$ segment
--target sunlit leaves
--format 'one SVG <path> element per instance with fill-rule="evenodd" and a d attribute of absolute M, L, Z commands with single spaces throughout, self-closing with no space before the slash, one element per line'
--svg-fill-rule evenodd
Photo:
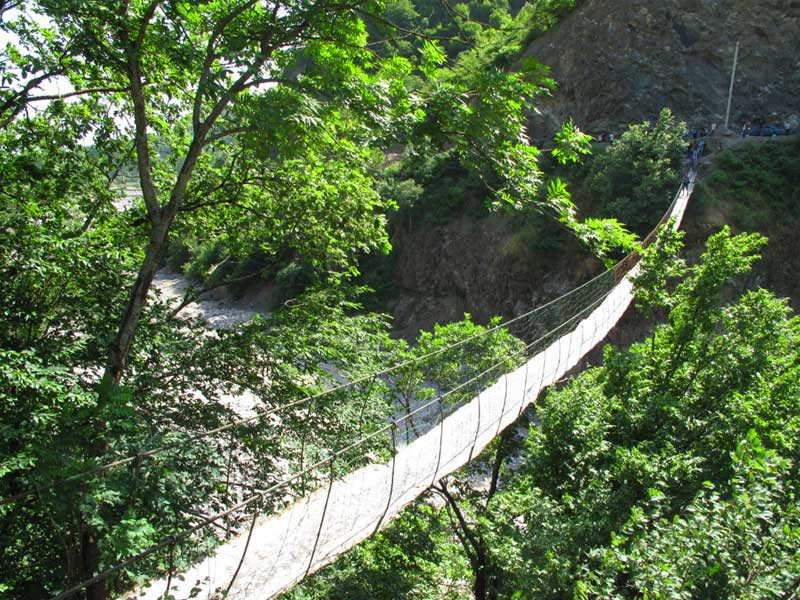
<path fill-rule="evenodd" d="M 419 66 L 420 70 L 428 77 L 432 77 L 438 67 L 444 63 L 446 59 L 446 55 L 436 40 L 425 40 L 421 49 L 421 58 Z"/>
<path fill-rule="evenodd" d="M 797 559 L 797 549 L 800 545 L 800 512 L 791 479 L 795 471 L 791 463 L 764 447 L 755 432 L 751 431 L 747 438 L 741 441 L 733 455 L 734 475 L 726 485 L 732 493 L 726 494 L 707 481 L 683 513 L 670 518 L 662 495 L 653 495 L 646 511 L 635 511 L 612 547 L 594 554 L 602 565 L 587 577 L 588 587 L 595 594 L 611 598 L 633 597 L 637 595 L 689 599 L 704 595 L 721 597 L 773 598 L 775 594 L 790 590 L 800 575 L 800 563 Z M 620 590 L 616 583 L 623 575 L 627 581 L 626 590 Z"/>
<path fill-rule="evenodd" d="M 683 232 L 674 229 L 672 221 L 658 229 L 657 236 L 653 243 L 642 251 L 642 269 L 633 279 L 636 290 L 636 307 L 645 312 L 651 312 L 658 308 L 668 308 L 675 299 L 665 287 L 664 282 L 685 275 L 686 267 L 684 260 L 679 257 L 679 252 L 682 247 Z"/>
<path fill-rule="evenodd" d="M 500 494 L 492 520 L 499 534 L 493 539 L 503 556 L 510 587 L 522 598 L 583 597 L 735 597 L 770 598 L 775 591 L 788 592 L 797 576 L 798 519 L 796 491 L 798 457 L 798 391 L 797 365 L 800 324 L 783 303 L 764 290 L 748 292 L 731 302 L 723 291 L 732 279 L 746 271 L 762 241 L 751 235 L 731 236 L 727 230 L 711 238 L 701 262 L 688 268 L 682 263 L 662 265 L 679 246 L 679 237 L 666 228 L 661 239 L 645 250 L 644 273 L 637 278 L 637 289 L 645 291 L 646 306 L 671 308 L 667 325 L 657 327 L 651 338 L 624 351 L 607 348 L 604 366 L 580 374 L 565 389 L 549 394 L 539 409 L 519 476 Z"/>
<path fill-rule="evenodd" d="M 603 260 L 606 266 L 610 267 L 615 263 L 620 251 L 631 251 L 635 246 L 636 236 L 628 231 L 623 224 L 615 219 L 607 219 L 587 218 L 582 221 L 577 218 L 577 208 L 572 201 L 566 185 L 560 178 L 555 178 L 548 183 L 547 192 L 547 207 L 555 213 L 556 218 L 569 229 L 596 255 Z"/>
<path fill-rule="evenodd" d="M 684 124 L 677 122 L 669 109 L 663 109 L 656 122 L 631 125 L 605 152 L 598 155 L 592 164 L 590 184 L 594 196 L 602 204 L 601 215 L 619 219 L 634 231 L 642 235 L 651 229 L 665 211 L 680 182 L 680 163 L 685 146 L 683 139 Z"/>
<path fill-rule="evenodd" d="M 557 145 L 553 150 L 552 154 L 560 164 L 575 163 L 580 161 L 582 155 L 592 154 L 589 145 L 591 141 L 591 136 L 582 132 L 571 119 L 563 124 L 561 130 L 555 134 L 554 139 Z"/>

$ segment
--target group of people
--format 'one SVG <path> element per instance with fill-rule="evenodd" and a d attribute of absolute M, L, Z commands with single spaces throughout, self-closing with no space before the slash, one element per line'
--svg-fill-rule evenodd
<path fill-rule="evenodd" d="M 682 181 L 682 190 L 688 189 L 691 179 L 691 173 L 696 171 L 700 158 L 705 155 L 711 139 L 716 138 L 717 130 L 717 126 L 715 122 L 709 128 L 703 127 L 694 127 L 692 130 L 686 129 L 683 136 L 689 140 L 687 147 L 688 170 L 685 174 Z M 721 147 L 721 142 L 717 139 L 717 146 Z"/>
<path fill-rule="evenodd" d="M 689 164 L 689 172 L 695 171 L 700 158 L 703 157 L 711 146 L 712 140 L 716 140 L 716 150 L 721 149 L 721 142 L 717 136 L 717 124 L 715 123 L 708 128 L 704 127 L 696 127 L 690 131 L 688 128 L 685 132 L 685 138 L 691 138 L 687 146 L 687 156 Z"/>
<path fill-rule="evenodd" d="M 715 137 L 717 125 L 714 122 L 709 128 L 703 127 L 699 128 L 695 127 L 691 132 L 691 136 L 693 140 L 696 140 L 711 137 Z M 688 129 L 685 132 L 685 136 L 688 137 L 690 133 Z"/>
<path fill-rule="evenodd" d="M 606 132 L 604 131 L 597 134 L 596 137 L 597 141 L 601 143 L 613 143 L 615 139 L 615 134 L 612 132 Z"/>

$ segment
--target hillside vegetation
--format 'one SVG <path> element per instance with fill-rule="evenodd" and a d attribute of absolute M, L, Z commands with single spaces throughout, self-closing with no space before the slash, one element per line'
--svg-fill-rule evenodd
<path fill-rule="evenodd" d="M 797 234 L 800 217 L 800 139 L 794 136 L 780 140 L 750 140 L 715 156 L 710 168 L 704 173 L 688 215 L 687 230 L 693 245 L 700 243 L 711 233 L 726 223 L 738 231 L 758 231 L 770 239 L 763 251 L 763 260 L 755 267 L 752 285 L 760 285 L 788 298 L 795 309 L 800 308 L 800 244 Z"/>
<path fill-rule="evenodd" d="M 583 282 L 625 253 L 661 214 L 679 179 L 682 123 L 668 109 L 628 128 L 606 152 L 569 117 L 536 146 L 528 126 L 556 85 L 545 67 L 523 50 L 600 2 L 571 0 L 442 2 L 306 0 L 16 0 L 0 3 L 0 528 L 0 597 L 15 600 L 66 598 L 109 600 L 172 577 L 296 499 L 368 463 L 389 461 L 396 449 L 397 419 L 436 397 L 440 416 L 518 365 L 527 343 L 498 325 L 496 314 L 516 315 Z M 726 231 L 710 238 L 704 258 L 690 268 L 674 258 L 679 242 L 668 235 L 646 253 L 648 266 L 637 283 L 647 317 L 664 318 L 644 343 L 606 353 L 606 363 L 544 398 L 525 443 L 509 429 L 467 472 L 434 483 L 437 500 L 413 505 L 394 525 L 288 595 L 299 598 L 765 597 L 796 594 L 798 585 L 798 323 L 782 301 L 762 290 L 733 294 L 764 241 Z M 724 154 L 699 204 L 745 228 L 763 223 L 795 246 L 796 161 L 766 144 L 759 155 Z M 183 308 L 222 289 L 234 294 L 269 285 L 269 311 L 227 328 L 214 328 Z M 406 288 L 435 308 L 423 332 L 412 319 L 400 340 L 387 315 L 363 307 L 401 309 Z M 154 280 L 165 265 L 184 272 L 190 284 L 182 301 L 164 297 Z"/>

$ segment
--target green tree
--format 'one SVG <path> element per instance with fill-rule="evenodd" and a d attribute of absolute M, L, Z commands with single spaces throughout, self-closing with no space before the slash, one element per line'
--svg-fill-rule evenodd
<path fill-rule="evenodd" d="M 748 591 L 749 597 L 763 597 L 768 584 L 755 583 L 761 577 L 788 593 L 798 540 L 793 533 L 797 484 L 797 318 L 790 318 L 786 304 L 763 290 L 746 292 L 735 302 L 725 302 L 730 279 L 746 273 L 764 239 L 751 235 L 730 236 L 728 230 L 711 237 L 699 264 L 666 269 L 659 266 L 676 239 L 665 229 L 659 241 L 645 251 L 645 270 L 636 283 L 646 307 L 668 307 L 668 323 L 656 326 L 651 338 L 624 351 L 606 348 L 604 366 L 583 373 L 561 391 L 549 393 L 537 412 L 539 426 L 532 429 L 520 474 L 497 498 L 492 517 L 496 563 L 507 566 L 505 581 L 520 598 L 625 597 L 677 597 L 656 582 L 656 569 L 664 563 L 664 584 L 693 595 L 708 585 L 708 597 L 727 597 Z M 713 554 L 710 539 L 720 540 L 735 514 L 740 521 L 741 544 L 733 540 Z M 681 283 L 666 289 L 664 275 L 683 274 Z M 757 556 L 764 556 L 766 566 L 746 572 Z M 653 267 L 662 277 L 651 277 Z"/>
<path fill-rule="evenodd" d="M 589 177 L 589 185 L 598 205 L 599 214 L 619 219 L 639 235 L 646 234 L 663 213 L 680 180 L 682 160 L 686 145 L 682 137 L 686 125 L 677 121 L 668 108 L 663 108 L 657 121 L 632 125 L 603 153 L 596 156 Z"/>
<path fill-rule="evenodd" d="M 336 284 L 352 273 L 358 253 L 389 250 L 382 212 L 390 202 L 376 193 L 372 172 L 391 142 L 417 140 L 420 147 L 449 148 L 494 188 L 499 203 L 512 206 L 534 201 L 540 178 L 534 150 L 523 137 L 523 102 L 539 91 L 545 80 L 536 69 L 510 74 L 498 69 L 445 78 L 442 49 L 428 39 L 416 64 L 402 57 L 378 57 L 369 50 L 364 17 L 380 11 L 373 2 L 219 0 L 214 2 L 25 0 L 0 4 L 0 28 L 16 37 L 3 49 L 0 97 L 0 194 L 0 264 L 4 305 L 0 320 L 3 373 L 9 392 L 2 423 L 4 498 L 43 486 L 44 492 L 2 509 L 7 585 L 18 597 L 48 595 L 82 580 L 197 521 L 202 510 L 218 510 L 239 498 L 219 482 L 257 455 L 275 455 L 253 476 L 268 484 L 281 474 L 276 466 L 282 453 L 303 465 L 314 451 L 304 440 L 301 415 L 288 415 L 285 428 L 262 423 L 214 444 L 196 445 L 166 453 L 140 469 L 137 461 L 54 490 L 49 483 L 161 444 L 178 444 L 191 432 L 236 420 L 237 412 L 222 401 L 225 393 L 248 389 L 258 393 L 261 407 L 275 407 L 330 384 L 325 362 L 337 363 L 347 375 L 371 370 L 385 353 L 385 324 L 378 318 L 349 319 L 354 308 L 337 293 L 312 292 L 270 322 L 258 321 L 228 332 L 209 333 L 201 324 L 183 320 L 153 291 L 153 279 L 166 254 L 170 236 L 216 248 L 221 262 L 267 257 L 264 273 L 271 275 L 290 261 L 308 265 Z M 388 410 L 378 385 L 315 407 L 329 449 L 377 425 Z M 153 555 L 141 565 L 90 586 L 86 597 L 96 600 L 167 567 L 167 558 Z M 120 173 L 135 171 L 138 199 L 124 200 L 119 189 Z M 71 90 L 51 95 L 36 90 L 56 76 Z M 178 561 L 191 560 L 202 545 L 177 548 Z M 575 152 L 576 132 L 564 140 L 565 152 Z M 35 538 L 53 552 L 37 556 Z"/>
<path fill-rule="evenodd" d="M 732 456 L 733 476 L 724 486 L 726 494 L 709 481 L 681 513 L 669 518 L 670 510 L 664 506 L 665 496 L 654 490 L 646 510 L 636 508 L 611 546 L 598 553 L 602 565 L 590 574 L 586 586 L 580 586 L 586 594 L 607 598 L 629 598 L 640 597 L 688 599 L 695 598 L 767 598 L 794 593 L 800 580 L 800 507 L 797 496 L 796 468 L 787 460 L 764 448 L 757 434 L 753 432 L 739 444 Z M 624 587 L 618 585 L 621 580 L 627 581 Z"/>

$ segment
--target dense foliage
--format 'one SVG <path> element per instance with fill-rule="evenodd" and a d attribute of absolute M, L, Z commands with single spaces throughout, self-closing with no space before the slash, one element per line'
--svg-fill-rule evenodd
<path fill-rule="evenodd" d="M 765 571 L 786 566 L 789 579 L 799 576 L 789 559 L 796 551 L 798 540 L 782 540 L 774 549 L 768 536 L 744 545 L 731 544 L 726 555 L 715 524 L 739 514 L 743 530 L 789 526 L 796 527 L 797 460 L 796 433 L 798 407 L 797 348 L 798 320 L 789 318 L 787 306 L 762 289 L 746 293 L 734 303 L 723 302 L 725 286 L 732 278 L 746 272 L 763 240 L 751 234 L 733 237 L 726 232 L 711 237 L 701 263 L 688 269 L 679 263 L 667 270 L 662 266 L 677 244 L 667 235 L 645 256 L 651 267 L 638 279 L 644 308 L 668 308 L 668 323 L 656 327 L 650 339 L 623 352 L 608 349 L 604 367 L 583 373 L 562 391 L 549 395 L 539 410 L 541 426 L 532 431 L 521 477 L 510 490 L 506 506 L 529 523 L 541 523 L 536 529 L 503 528 L 512 537 L 509 558 L 519 562 L 517 587 L 525 597 L 571 597 L 578 592 L 605 597 L 670 596 L 656 588 L 646 565 L 658 565 L 665 583 L 668 578 L 692 596 L 734 597 L 736 587 L 746 581 L 754 595 L 762 583 L 750 552 L 769 554 L 775 562 Z M 709 512 L 708 528 L 695 532 L 700 537 L 689 550 L 681 543 L 681 520 L 698 528 L 695 509 Z M 737 493 L 752 484 L 751 493 L 773 485 L 768 494 L 751 499 L 769 506 L 769 513 L 748 512 Z M 766 480 L 757 481 L 759 463 L 775 466 Z M 674 290 L 664 290 L 664 275 L 683 278 Z M 674 531 L 665 533 L 659 524 L 674 518 Z M 674 553 L 674 558 L 658 560 L 659 553 Z M 781 458 L 765 458 L 771 451 Z"/>
<path fill-rule="evenodd" d="M 717 155 L 707 178 L 698 189 L 697 199 L 699 210 L 717 210 L 723 212 L 730 219 L 733 226 L 740 230 L 756 230 L 779 234 L 781 224 L 800 215 L 800 165 L 796 159 L 800 148 L 800 140 L 787 138 L 779 143 L 769 139 L 766 143 L 750 142 L 731 148 Z"/>
<path fill-rule="evenodd" d="M 371 0 L 183 1 L 22 0 L 0 3 L 0 28 L 10 41 L 0 51 L 0 276 L 0 499 L 0 539 L 0 592 L 13 598 L 49 597 L 84 581 L 88 600 L 101 600 L 202 555 L 241 526 L 249 514 L 233 514 L 191 538 L 174 537 L 284 477 L 301 473 L 282 497 L 259 503 L 253 509 L 272 510 L 325 475 L 307 467 L 382 426 L 393 413 L 392 394 L 423 400 L 434 388 L 472 377 L 490 361 L 512 365 L 520 342 L 501 331 L 390 381 L 367 376 L 389 361 L 415 357 L 482 330 L 467 321 L 423 335 L 415 349 L 389 339 L 383 316 L 360 313 L 347 284 L 362 254 L 389 251 L 385 215 L 396 203 L 376 177 L 389 149 L 401 144 L 410 155 L 468 172 L 493 208 L 537 208 L 601 250 L 618 239 L 615 223 L 580 223 L 563 187 L 543 196 L 538 151 L 524 136 L 528 108 L 553 83 L 533 59 L 505 69 L 530 30 L 546 28 L 573 3 L 556 1 L 514 11 L 504 4 L 457 5 L 459 33 L 468 32 L 468 48 L 458 55 L 434 36 L 407 32 L 387 20 L 385 6 Z M 271 315 L 223 331 L 183 316 L 182 309 L 211 288 L 257 277 L 285 282 L 285 303 Z M 189 255 L 196 285 L 179 304 L 163 298 L 153 283 L 166 259 L 180 265 Z M 569 123 L 556 139 L 560 162 L 576 161 L 586 150 L 589 139 Z M 356 455 L 328 459 L 335 475 L 387 451 L 387 440 L 377 436 Z M 413 35 L 419 44 L 394 53 L 390 43 L 373 52 L 370 31 L 378 25 L 398 36 Z M 94 576 L 160 543 L 164 548 L 92 582 Z M 245 415 L 288 407 L 279 417 L 254 419 L 232 426 Z M 394 182 L 412 198 L 417 178 L 405 177 Z M 221 427 L 224 434 L 198 440 L 193 435 Z M 482 9 L 493 27 L 481 26 L 473 9 Z M 295 408 L 294 402 L 333 389 L 330 393 Z M 359 381 L 343 391 L 341 381 Z"/>
<path fill-rule="evenodd" d="M 514 59 L 519 48 L 554 25 L 580 2 L 573 0 L 544 0 L 528 3 L 517 0 L 488 1 L 484 0 L 464 0 L 444 3 L 425 0 L 394 0 L 387 2 L 380 17 L 368 21 L 368 27 L 372 38 L 381 42 L 379 51 L 412 56 L 424 45 L 426 39 L 438 39 L 450 59 L 463 58 L 464 51 L 470 53 L 470 63 L 479 58 L 481 67 L 491 63 L 500 64 L 507 63 Z M 420 32 L 423 36 L 407 36 L 408 31 Z"/>
<path fill-rule="evenodd" d="M 661 112 L 657 121 L 631 125 L 605 152 L 597 155 L 593 162 L 589 178 L 589 185 L 598 214 L 619 219 L 639 235 L 645 235 L 664 212 L 680 180 L 682 159 L 685 153 L 686 145 L 682 135 L 686 126 L 676 120 L 666 107 Z"/>
<path fill-rule="evenodd" d="M 800 294 L 800 238 L 796 235 L 800 222 L 800 165 L 797 160 L 800 144 L 796 137 L 783 138 L 747 138 L 716 156 L 706 175 L 696 187 L 688 216 L 690 221 L 697 224 L 688 228 L 687 234 L 693 238 L 703 238 L 709 229 L 727 223 L 735 230 L 753 230 L 769 236 L 769 243 L 762 253 L 763 259 L 750 277 L 789 299 L 796 311 Z"/>

